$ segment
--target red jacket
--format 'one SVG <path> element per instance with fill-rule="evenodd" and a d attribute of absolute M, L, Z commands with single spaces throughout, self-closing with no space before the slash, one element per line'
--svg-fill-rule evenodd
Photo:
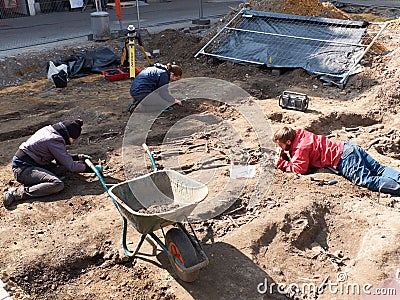
<path fill-rule="evenodd" d="M 287 161 L 282 158 L 280 158 L 276 166 L 283 171 L 294 172 L 300 174 L 306 174 L 309 168 L 321 168 L 329 166 L 336 169 L 342 154 L 344 143 L 343 141 L 337 142 L 331 141 L 325 136 L 317 135 L 302 129 L 296 129 L 296 136 L 292 143 L 289 151 L 291 156 L 291 160 Z"/>

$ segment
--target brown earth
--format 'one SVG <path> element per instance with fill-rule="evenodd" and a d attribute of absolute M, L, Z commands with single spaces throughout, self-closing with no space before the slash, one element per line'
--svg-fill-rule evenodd
<path fill-rule="evenodd" d="M 132 260 L 123 253 L 120 243 L 122 227 L 121 218 L 96 177 L 89 174 L 68 174 L 65 190 L 57 195 L 22 203 L 10 210 L 0 208 L 1 278 L 8 283 L 7 290 L 17 299 L 270 299 L 353 299 L 358 297 L 346 292 L 333 294 L 326 289 L 323 295 L 297 292 L 283 294 L 278 292 L 261 294 L 256 290 L 260 283 L 289 284 L 314 284 L 318 286 L 327 281 L 344 284 L 373 285 L 371 291 L 388 283 L 393 279 L 400 265 L 398 240 L 400 235 L 399 198 L 371 192 L 323 170 L 311 175 L 299 176 L 275 170 L 268 192 L 260 197 L 256 207 L 247 206 L 255 187 L 255 180 L 249 180 L 233 205 L 224 213 L 210 220 L 193 225 L 211 263 L 200 271 L 199 279 L 193 283 L 184 283 L 174 274 L 165 253 L 145 242 L 139 259 Z M 301 70 L 287 71 L 278 76 L 265 69 L 193 57 L 211 33 L 205 32 L 197 35 L 168 30 L 146 38 L 146 49 L 161 49 L 160 62 L 174 61 L 183 66 L 185 78 L 200 77 L 218 78 L 234 83 L 252 95 L 274 130 L 284 125 L 305 129 L 337 139 L 352 141 L 367 149 L 377 160 L 400 170 L 400 120 L 398 116 L 400 101 L 400 80 L 399 21 L 388 26 L 379 42 L 387 51 L 370 51 L 363 61 L 364 71 L 351 77 L 344 90 L 324 85 L 319 79 Z M 1 86 L 0 99 L 2 106 L 0 122 L 0 191 L 17 185 L 11 174 L 11 159 L 19 144 L 41 127 L 62 120 L 80 117 L 85 121 L 83 134 L 70 148 L 70 152 L 85 153 L 102 160 L 106 182 L 112 184 L 126 180 L 122 158 L 122 144 L 125 127 L 129 119 L 126 108 L 130 101 L 129 80 L 111 82 L 98 74 L 70 80 L 66 89 L 56 89 L 46 78 L 45 65 L 50 60 L 57 60 L 71 54 L 106 45 L 120 52 L 122 39 L 108 42 L 73 47 L 50 53 L 43 51 L 0 61 Z M 195 99 L 160 116 L 147 140 L 159 166 L 176 169 L 191 177 L 200 178 L 204 171 L 213 170 L 212 176 L 206 180 L 211 197 L 219 192 L 229 178 L 229 165 L 233 160 L 228 145 L 222 142 L 216 131 L 182 133 L 180 144 L 163 142 L 162 128 L 166 131 L 179 120 L 192 115 L 206 116 L 214 115 L 228 121 L 244 137 L 239 146 L 246 145 L 249 162 L 259 169 L 271 153 L 262 148 L 247 120 L 233 109 L 212 101 Z M 283 7 L 268 1 L 257 1 L 259 9 L 301 14 L 306 14 L 310 4 L 314 9 L 311 14 L 339 18 L 337 14 L 329 15 L 312 0 L 303 2 L 303 11 L 291 1 L 283 1 Z M 307 113 L 281 109 L 278 104 L 278 97 L 285 89 L 305 93 L 311 98 Z M 141 235 L 130 226 L 128 230 L 128 246 L 132 249 Z M 321 185 L 311 180 L 311 176 L 340 182 L 334 185 Z M 151 169 L 148 163 L 134 172 L 145 174 Z M 173 48 L 165 41 L 177 40 Z M 366 15 L 362 12 L 351 18 L 359 18 Z M 378 15 L 377 11 L 369 10 L 368 14 Z M 141 66 L 147 65 L 142 57 Z M 348 280 L 339 282 L 346 275 Z"/>

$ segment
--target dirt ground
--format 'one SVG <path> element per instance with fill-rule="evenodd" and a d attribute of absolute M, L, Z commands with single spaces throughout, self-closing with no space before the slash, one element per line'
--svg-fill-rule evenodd
<path fill-rule="evenodd" d="M 184 283 L 174 274 L 165 253 L 145 242 L 141 250 L 144 254 L 134 260 L 126 256 L 121 249 L 122 220 L 96 177 L 91 174 L 68 174 L 64 191 L 54 196 L 23 202 L 9 210 L 0 207 L 0 278 L 7 283 L 6 288 L 15 299 L 310 299 L 347 299 L 364 298 L 365 292 L 344 291 L 349 285 L 372 286 L 369 290 L 372 294 L 378 287 L 390 287 L 399 268 L 400 198 L 368 191 L 324 170 L 318 170 L 316 174 L 301 176 L 273 170 L 272 181 L 266 194 L 259 198 L 255 208 L 247 205 L 255 187 L 255 180 L 249 180 L 237 199 L 227 211 L 211 219 L 193 225 L 211 263 L 200 271 L 199 279 L 192 283 Z M 400 44 L 399 20 L 386 29 L 379 41 L 379 47 L 371 50 L 363 59 L 364 72 L 351 76 L 344 90 L 325 85 L 317 78 L 301 70 L 286 71 L 278 75 L 266 69 L 218 61 L 204 57 L 193 58 L 212 32 L 187 33 L 169 30 L 145 38 L 145 48 L 160 49 L 160 56 L 155 59 L 161 62 L 175 62 L 182 65 L 185 78 L 202 77 L 222 79 L 235 84 L 249 93 L 267 118 L 273 131 L 284 125 L 306 129 L 340 140 L 348 140 L 365 148 L 380 162 L 400 170 Z M 113 184 L 126 180 L 121 146 L 129 116 L 125 109 L 130 102 L 129 80 L 111 82 L 97 74 L 69 80 L 67 88 L 57 89 L 46 78 L 45 64 L 50 60 L 58 60 L 68 55 L 97 47 L 110 46 L 119 54 L 123 40 L 118 40 L 31 54 L 0 60 L 0 100 L 2 104 L 0 123 L 0 191 L 18 185 L 11 174 L 11 159 L 19 145 L 40 127 L 67 119 L 82 118 L 85 122 L 81 137 L 69 148 L 70 152 L 89 154 L 102 161 L 106 183 Z M 214 131 L 182 132 L 180 142 L 166 143 L 160 133 L 190 115 L 208 116 L 212 114 L 231 123 L 243 136 L 250 163 L 260 169 L 264 158 L 271 154 L 264 151 L 246 119 L 233 109 L 205 99 L 195 99 L 160 115 L 147 141 L 159 166 L 178 170 L 207 184 L 211 197 L 219 192 L 229 178 L 230 150 Z M 310 14 L 328 17 L 383 20 L 396 17 L 395 11 L 347 7 L 348 14 L 324 4 L 330 15 L 321 7 Z M 285 90 L 306 93 L 310 99 L 309 109 L 305 112 L 282 109 L 278 104 L 278 96 Z M 273 1 L 255 1 L 258 9 L 307 14 L 307 4 L 316 5 L 314 1 L 303 1 L 303 11 L 293 8 L 294 1 L 277 1 L 284 6 L 273 5 Z M 338 284 L 335 292 L 313 293 L 308 290 L 279 292 L 276 286 L 314 284 L 318 287 L 329 281 Z M 133 249 L 141 234 L 130 226 L 128 230 L 128 246 Z M 339 181 L 333 185 L 320 185 L 310 177 Z M 145 174 L 151 169 L 148 163 L 134 173 Z M 212 170 L 210 177 L 204 179 L 204 170 Z M 139 53 L 139 65 L 147 65 Z M 264 287 L 276 284 L 272 293 Z M 210 161 L 201 161 L 205 154 Z M 176 45 L 167 46 L 172 39 Z M 392 293 L 388 288 L 381 293 Z M 388 296 L 380 299 L 396 299 Z"/>

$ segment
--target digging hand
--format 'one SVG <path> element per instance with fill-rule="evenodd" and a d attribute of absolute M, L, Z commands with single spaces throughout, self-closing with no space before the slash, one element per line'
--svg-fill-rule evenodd
<path fill-rule="evenodd" d="M 287 153 L 286 152 L 282 152 L 281 156 L 284 160 L 289 161 L 290 161 L 290 159 Z"/>

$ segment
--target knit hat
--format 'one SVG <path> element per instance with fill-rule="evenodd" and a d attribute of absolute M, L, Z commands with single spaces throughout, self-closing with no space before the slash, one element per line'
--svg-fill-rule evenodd
<path fill-rule="evenodd" d="M 62 122 L 66 128 L 68 132 L 69 136 L 75 140 L 76 139 L 80 136 L 81 132 L 81 128 L 83 124 L 83 122 L 81 119 L 77 119 L 73 121 L 71 120 L 64 121 Z"/>
<path fill-rule="evenodd" d="M 73 120 L 75 121 L 70 120 L 57 123 L 58 124 L 53 124 L 52 127 L 62 136 L 64 140 L 67 145 L 70 145 L 70 137 L 74 139 L 78 138 L 80 136 L 81 132 L 81 126 L 83 125 L 83 121 L 80 119 Z"/>

